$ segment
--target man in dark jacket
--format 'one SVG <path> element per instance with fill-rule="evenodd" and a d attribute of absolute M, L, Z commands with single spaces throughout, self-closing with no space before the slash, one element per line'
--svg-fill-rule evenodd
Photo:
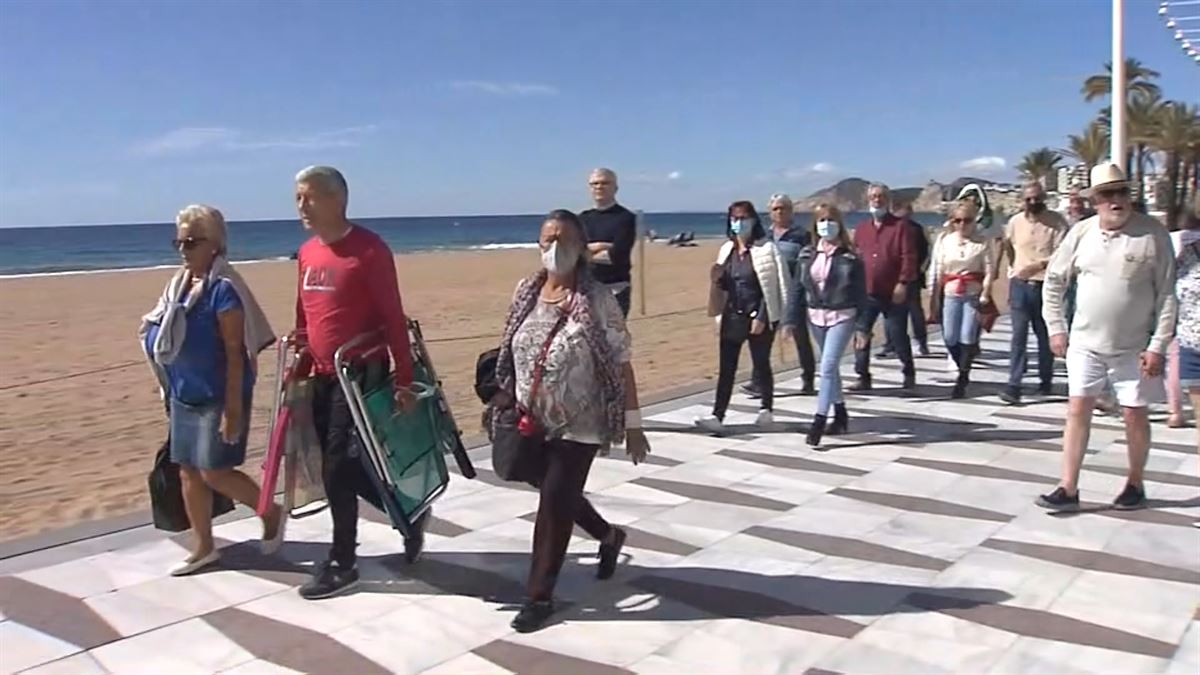
<path fill-rule="evenodd" d="M 780 256 L 787 266 L 789 275 L 794 281 L 798 256 L 801 250 L 811 242 L 808 229 L 794 224 L 794 204 L 787 194 L 775 194 L 769 199 L 768 206 L 773 227 L 771 233 Z M 816 368 L 815 355 L 806 322 L 801 322 L 793 329 L 793 337 L 802 373 L 802 395 L 815 395 L 814 381 Z M 743 392 L 752 397 L 759 396 L 758 379 L 757 373 L 752 376 L 751 383 L 743 387 Z"/>
<path fill-rule="evenodd" d="M 911 204 L 903 204 L 894 210 L 896 217 L 907 222 L 915 231 L 917 235 L 916 243 L 918 272 L 918 279 L 910 287 L 909 307 L 912 329 L 912 336 L 916 340 L 921 356 L 929 356 L 927 323 L 922 298 L 925 282 L 925 275 L 930 255 L 929 243 L 924 226 L 913 218 L 913 210 Z M 896 354 L 889 335 L 883 348 L 876 356 L 880 358 L 890 358 Z"/>
<path fill-rule="evenodd" d="M 583 211 L 580 215 L 588 240 L 588 249 L 592 256 L 594 278 L 613 292 L 624 314 L 628 316 L 631 304 L 631 270 L 632 250 L 637 238 L 637 224 L 635 214 L 616 202 L 618 187 L 616 173 L 609 169 L 599 168 L 593 171 L 589 178 L 589 188 L 596 208 Z"/>
<path fill-rule="evenodd" d="M 872 184 L 868 189 L 868 200 L 871 217 L 857 226 L 854 239 L 865 266 L 868 303 L 859 316 L 854 341 L 858 381 L 849 388 L 853 391 L 869 391 L 873 388 L 870 367 L 870 346 L 875 323 L 882 313 L 885 318 L 885 328 L 903 365 L 903 389 L 915 388 L 915 369 L 908 329 L 910 288 L 918 278 L 916 233 L 910 225 L 890 213 L 891 201 L 889 188 L 881 184 Z"/>

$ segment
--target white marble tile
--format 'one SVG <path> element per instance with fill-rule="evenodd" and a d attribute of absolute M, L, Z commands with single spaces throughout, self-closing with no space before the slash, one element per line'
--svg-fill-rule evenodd
<path fill-rule="evenodd" d="M 964 556 L 957 562 L 938 576 L 931 585 L 939 589 L 973 589 L 972 595 L 981 592 L 1001 593 L 1012 597 L 996 598 L 998 602 L 1034 609 L 1048 609 L 1082 571 L 1075 568 L 990 549 L 975 549 Z"/>
<path fill-rule="evenodd" d="M 13 621 L 2 621 L 0 625 L 0 672 L 6 675 L 61 659 L 81 651 L 79 647 Z"/>
<path fill-rule="evenodd" d="M 93 649 L 92 654 L 105 669 L 115 673 L 158 675 L 165 673 L 215 673 L 254 660 L 254 656 L 201 619 L 192 619 Z"/>
<path fill-rule="evenodd" d="M 454 500 L 451 504 L 440 504 L 437 511 L 439 516 L 468 529 L 478 529 L 506 521 L 537 509 L 538 494 L 533 492 L 494 487 L 487 490 L 481 490 Z"/>
<path fill-rule="evenodd" d="M 30 669 L 22 672 L 21 675 L 107 675 L 107 671 L 87 652 L 82 652 L 77 654 Z M 1 670 L 0 672 L 9 672 Z"/>
<path fill-rule="evenodd" d="M 475 622 L 462 622 L 414 602 L 394 612 L 349 627 L 332 634 L 334 638 L 365 657 L 394 672 L 407 673 L 423 671 L 500 637 L 511 631 L 506 625 L 504 629 L 484 630 Z M 409 645 L 420 645 L 419 649 L 397 648 L 397 636 L 403 636 L 403 643 Z"/>
<path fill-rule="evenodd" d="M 421 675 L 507 675 L 513 672 L 504 669 L 489 661 L 470 652 L 451 659 L 422 672 Z"/>
<path fill-rule="evenodd" d="M 171 597 L 149 599 L 127 589 L 123 589 L 114 592 L 88 598 L 83 601 L 123 636 L 130 636 L 186 620 L 199 614 L 191 608 L 174 606 Z"/>
<path fill-rule="evenodd" d="M 223 671 L 221 671 L 221 675 L 303 675 L 300 672 L 284 667 L 272 662 L 264 660 L 253 660 Z"/>
<path fill-rule="evenodd" d="M 391 593 L 360 592 L 323 600 L 316 606 L 313 602 L 303 599 L 293 588 L 240 605 L 237 609 L 256 614 L 281 622 L 288 623 L 320 633 L 327 634 L 396 610 L 426 596 Z"/>
<path fill-rule="evenodd" d="M 631 483 L 625 483 L 597 492 L 590 496 L 601 497 L 615 501 L 620 500 L 633 504 L 642 504 L 650 506 L 670 507 L 680 505 L 690 501 L 687 497 Z"/>
<path fill-rule="evenodd" d="M 15 576 L 31 582 L 81 599 L 91 596 L 109 592 L 116 588 L 108 566 L 104 564 L 105 558 L 93 556 L 36 569 L 20 573 Z M 153 578 L 147 573 L 146 580 Z"/>
<path fill-rule="evenodd" d="M 1014 644 L 1020 636 L 1013 633 L 957 618 L 945 613 L 930 611 L 901 603 L 890 614 L 874 621 L 867 631 L 885 631 L 889 634 L 904 634 L 914 643 L 922 644 L 925 639 L 930 638 L 1003 650 Z M 976 668 L 967 668 L 962 672 L 974 672 Z"/>
<path fill-rule="evenodd" d="M 798 564 L 813 563 L 825 557 L 823 554 L 792 546 L 749 534 L 738 533 L 722 540 L 706 549 L 708 551 L 722 553 L 734 553 L 760 556 L 764 558 L 771 558 Z"/>
<path fill-rule="evenodd" d="M 994 675 L 1041 675 L 1047 673 L 1058 675 L 1111 675 L 1117 673 L 1161 673 L 1167 665 L 1167 660 L 1123 652 L 1023 636 L 996 661 L 988 672 Z"/>
<path fill-rule="evenodd" d="M 1166 671 L 1166 675 L 1194 675 L 1200 671 L 1200 620 L 1192 622 L 1179 644 L 1178 649 Z"/>
<path fill-rule="evenodd" d="M 719 619 L 660 649 L 656 654 L 630 666 L 631 670 L 641 673 L 710 673 L 717 674 L 740 673 L 749 675 L 783 673 L 801 673 L 846 642 L 844 639 L 815 633 L 802 633 L 791 629 L 749 621 L 732 619 Z"/>
<path fill-rule="evenodd" d="M 982 672 L 1001 658 L 1007 645 L 994 646 L 983 645 L 926 634 L 915 636 L 911 632 L 888 629 L 876 624 L 870 626 L 856 636 L 841 652 L 848 654 L 870 646 L 913 661 L 918 661 L 948 673 L 969 673 Z M 905 668 L 900 668 L 892 672 L 903 672 Z M 851 672 L 870 672 L 855 669 Z"/>
<path fill-rule="evenodd" d="M 921 467 L 898 464 L 889 464 L 845 484 L 845 488 L 911 496 L 928 497 L 956 482 L 961 477 L 951 473 Z"/>
<path fill-rule="evenodd" d="M 799 509 L 774 519 L 763 522 L 762 526 L 843 537 L 861 537 L 880 528 L 895 518 L 899 512 L 892 509 L 881 508 L 875 509 L 859 502 L 853 502 L 864 507 L 860 510 L 846 510 L 814 507 L 806 505 Z M 825 495 L 811 502 L 829 503 Z"/>
<path fill-rule="evenodd" d="M 1148 561 L 1183 569 L 1197 570 L 1200 566 L 1200 529 L 1144 523 L 1129 523 L 1126 527 L 1122 528 L 1117 535 L 1108 541 L 1103 550 L 1109 553 Z M 1200 518 L 1195 509 L 1191 509 L 1190 515 Z"/>
<path fill-rule="evenodd" d="M 1173 643 L 1186 631 L 1196 607 L 1200 607 L 1200 586 L 1189 584 L 1085 570 L 1065 590 L 1049 609 L 1055 613 L 1164 641 Z"/>
<path fill-rule="evenodd" d="M 652 520 L 662 522 L 719 530 L 731 534 L 755 525 L 759 525 L 776 517 L 780 512 L 750 507 L 710 502 L 692 501 L 659 514 Z"/>
<path fill-rule="evenodd" d="M 123 589 L 118 593 L 130 595 L 156 605 L 168 605 L 171 609 L 183 611 L 191 616 L 199 616 L 216 610 L 241 604 L 288 589 L 286 585 L 252 576 L 241 572 L 228 570 L 215 570 L 210 572 L 184 577 L 165 577 Z"/>
<path fill-rule="evenodd" d="M 746 480 L 769 470 L 767 466 L 720 455 L 712 455 L 654 473 L 653 478 L 716 487 L 725 487 Z"/>

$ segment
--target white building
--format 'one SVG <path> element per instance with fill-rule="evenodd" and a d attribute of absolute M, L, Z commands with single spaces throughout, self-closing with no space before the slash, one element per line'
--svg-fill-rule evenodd
<path fill-rule="evenodd" d="M 1057 188 L 1059 192 L 1066 192 L 1073 188 L 1083 189 L 1089 186 L 1088 167 L 1082 163 L 1071 166 L 1058 167 L 1057 178 Z"/>

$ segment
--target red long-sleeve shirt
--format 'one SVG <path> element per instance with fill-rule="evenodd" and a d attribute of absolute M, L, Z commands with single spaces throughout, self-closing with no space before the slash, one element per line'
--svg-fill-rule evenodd
<path fill-rule="evenodd" d="M 914 283 L 918 275 L 916 231 L 905 222 L 888 213 L 878 227 L 869 219 L 859 224 L 855 229 L 854 242 L 865 265 L 867 295 L 881 299 L 891 298 L 897 283 Z"/>
<path fill-rule="evenodd" d="M 402 387 L 412 383 L 412 358 L 407 322 L 401 299 L 391 250 L 377 234 L 359 226 L 354 226 L 343 238 L 328 245 L 315 236 L 302 246 L 298 255 L 299 268 L 296 313 L 297 333 L 304 335 L 317 373 L 334 374 L 334 355 L 338 348 L 360 334 L 381 330 L 393 357 L 396 385 Z M 379 341 L 370 341 L 350 356 L 379 345 Z"/>

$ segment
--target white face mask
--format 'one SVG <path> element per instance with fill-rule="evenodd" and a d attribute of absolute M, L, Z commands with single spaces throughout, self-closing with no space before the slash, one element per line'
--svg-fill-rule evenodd
<path fill-rule="evenodd" d="M 542 263 L 544 268 L 551 274 L 563 274 L 572 270 L 577 259 L 567 247 L 560 247 L 559 242 L 555 241 L 546 249 L 541 254 Z"/>
<path fill-rule="evenodd" d="M 818 236 L 825 240 L 833 240 L 837 238 L 840 232 L 840 224 L 836 221 L 825 219 L 817 222 L 816 229 Z"/>

